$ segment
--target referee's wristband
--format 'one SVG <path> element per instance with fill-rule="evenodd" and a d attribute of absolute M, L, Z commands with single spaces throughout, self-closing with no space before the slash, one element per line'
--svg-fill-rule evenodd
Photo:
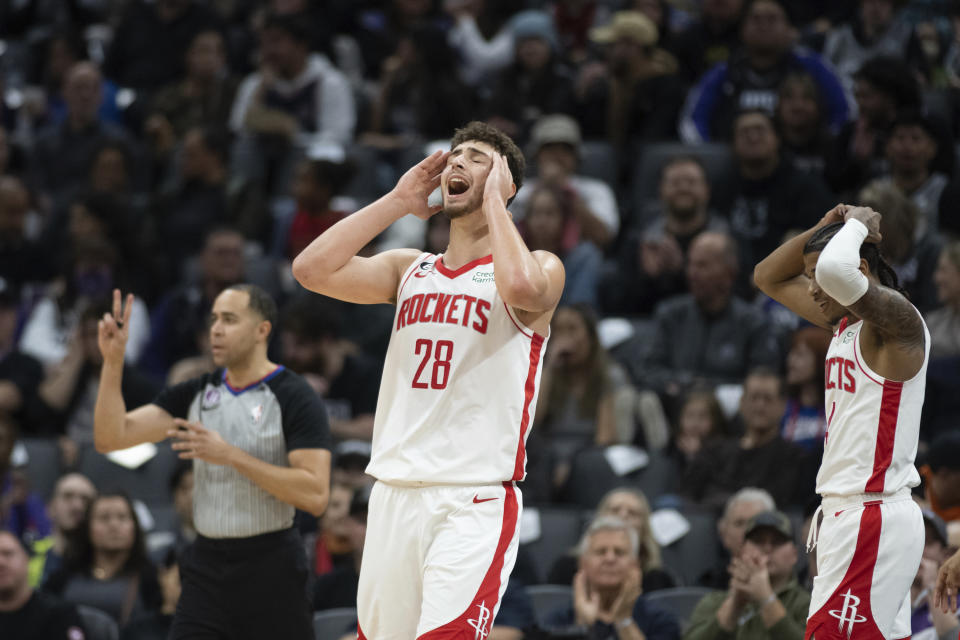
<path fill-rule="evenodd" d="M 633 617 L 627 617 L 615 623 L 616 629 L 621 630 L 625 629 L 634 623 Z"/>

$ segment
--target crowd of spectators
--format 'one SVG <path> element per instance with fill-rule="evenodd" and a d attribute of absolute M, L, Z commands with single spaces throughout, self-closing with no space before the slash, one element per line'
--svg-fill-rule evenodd
<path fill-rule="evenodd" d="M 596 638 L 615 637 L 613 622 L 631 614 L 647 638 L 709 638 L 799 638 L 815 563 L 803 561 L 795 546 L 816 504 L 814 480 L 826 426 L 822 364 L 830 337 L 756 291 L 752 267 L 790 235 L 811 226 L 837 201 L 869 205 L 883 214 L 882 250 L 931 330 L 932 345 L 918 459 L 930 547 L 916 579 L 914 637 L 957 624 L 927 607 L 930 582 L 948 549 L 960 543 L 960 218 L 954 204 L 960 195 L 960 3 L 947 0 L 861 0 L 845 3 L 793 0 L 130 0 L 126 2 L 0 1 L 0 530 L 0 577 L 0 631 L 40 619 L 66 629 L 82 623 L 63 601 L 103 611 L 133 638 L 163 637 L 178 596 L 177 559 L 193 538 L 190 469 L 171 465 L 168 444 L 138 463 L 162 469 L 166 500 L 120 491 L 122 467 L 92 451 L 93 408 L 101 363 L 95 331 L 114 287 L 136 294 L 122 390 L 128 408 L 151 401 L 162 386 L 212 370 L 206 326 L 213 298 L 228 285 L 249 281 L 266 289 L 283 309 L 270 357 L 303 375 L 325 401 L 337 447 L 330 507 L 321 520 L 299 517 L 317 579 L 312 597 L 318 610 L 353 605 L 366 520 L 366 461 L 393 308 L 350 305 L 308 294 L 290 276 L 290 261 L 318 234 L 391 188 L 400 174 L 471 120 L 486 120 L 510 134 L 527 153 L 529 177 L 510 210 L 530 248 L 555 252 L 566 266 L 567 284 L 550 333 L 523 492 L 529 510 L 597 515 L 579 541 L 545 559 L 524 549 L 491 639 L 520 638 L 535 625 L 524 585 L 549 582 L 571 585 L 573 601 L 544 622 L 560 635 L 588 625 Z M 372 242 L 366 253 L 407 245 L 442 254 L 450 222 L 439 215 L 425 222 L 409 215 Z M 666 552 L 678 537 L 658 514 L 709 524 L 708 559 L 693 578 Z M 682 624 L 644 600 L 647 593 L 687 584 L 716 588 Z M 53 461 L 31 460 L 24 443 L 48 443 Z M 771 594 L 782 602 L 772 615 L 762 605 Z M 31 488 L 30 481 L 53 472 L 55 482 Z M 537 525 L 540 544 L 558 533 Z"/>

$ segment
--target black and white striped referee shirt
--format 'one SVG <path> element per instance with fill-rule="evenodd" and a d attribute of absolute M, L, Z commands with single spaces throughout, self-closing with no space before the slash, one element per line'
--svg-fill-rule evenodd
<path fill-rule="evenodd" d="M 287 452 L 298 449 L 316 448 L 331 449 L 331 438 L 326 412 L 320 398 L 300 376 L 279 366 L 266 377 L 243 388 L 233 388 L 226 379 L 224 368 L 165 389 L 153 402 L 173 416 L 202 423 L 204 427 L 218 432 L 226 442 L 265 462 L 279 466 L 288 466 Z M 199 534 L 209 538 L 233 538 L 253 536 L 292 527 L 296 508 L 279 500 L 231 467 L 194 460 L 195 483 L 193 505 L 195 527 Z"/>

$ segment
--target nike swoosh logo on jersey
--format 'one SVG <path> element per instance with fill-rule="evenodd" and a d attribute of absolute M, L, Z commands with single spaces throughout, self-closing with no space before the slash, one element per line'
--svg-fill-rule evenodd
<path fill-rule="evenodd" d="M 479 499 L 478 495 L 475 495 L 472 502 L 476 504 L 499 499 L 495 497 L 491 498 Z"/>

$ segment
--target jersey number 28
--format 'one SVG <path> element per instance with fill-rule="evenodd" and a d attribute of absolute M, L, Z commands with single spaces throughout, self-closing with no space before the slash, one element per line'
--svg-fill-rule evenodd
<path fill-rule="evenodd" d="M 435 344 L 432 340 L 424 339 L 418 339 L 415 344 L 415 354 L 423 356 L 411 386 L 418 389 L 445 389 L 449 378 L 453 348 L 453 342 L 449 340 L 438 340 Z M 422 381 L 421 377 L 431 357 L 434 358 L 430 382 Z"/>

